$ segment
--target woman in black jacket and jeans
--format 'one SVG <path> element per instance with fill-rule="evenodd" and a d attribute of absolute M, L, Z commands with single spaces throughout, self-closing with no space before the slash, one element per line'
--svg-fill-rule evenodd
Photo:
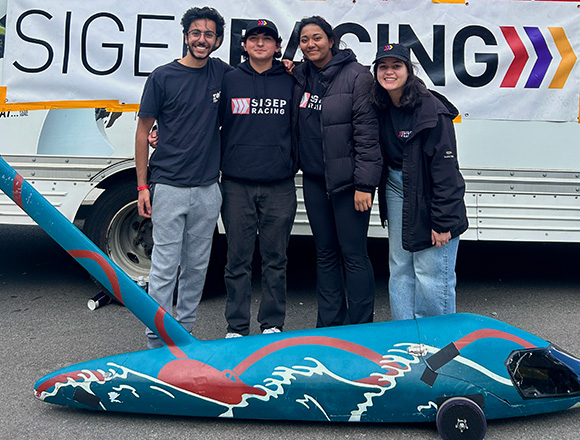
<path fill-rule="evenodd" d="M 408 47 L 397 44 L 389 44 L 379 49 L 374 64 L 375 82 L 371 97 L 379 115 L 381 144 L 385 159 L 385 168 L 379 191 L 379 201 L 382 222 L 387 221 L 389 237 L 389 294 L 392 319 L 411 319 L 455 312 L 455 266 L 460 234 L 468 228 L 464 199 L 465 185 L 458 164 L 453 120 L 458 114 L 457 109 L 441 95 L 429 91 L 413 71 Z"/>
<path fill-rule="evenodd" d="M 300 45 L 306 61 L 292 70 L 297 81 L 294 96 L 293 126 L 297 134 L 300 165 L 303 172 L 303 191 L 308 216 L 317 250 L 317 269 L 318 327 L 369 322 L 373 320 L 374 298 L 374 275 L 367 251 L 367 233 L 373 196 L 380 179 L 382 166 L 377 117 L 369 99 L 373 80 L 369 70 L 358 63 L 353 51 L 337 49 L 339 41 L 331 27 L 323 18 L 315 16 L 301 20 L 299 25 Z"/>

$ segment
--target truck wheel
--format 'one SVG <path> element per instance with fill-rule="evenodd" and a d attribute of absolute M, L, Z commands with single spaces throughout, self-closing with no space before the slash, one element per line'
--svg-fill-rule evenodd
<path fill-rule="evenodd" d="M 147 282 L 151 263 L 150 259 L 153 246 L 152 233 L 152 225 L 150 219 L 139 216 L 137 208 L 137 199 L 138 195 L 134 181 L 129 181 L 109 188 L 97 199 L 92 208 L 91 213 L 87 218 L 83 229 L 86 235 L 122 269 L 133 279 L 138 280 L 141 276 Z"/>
<path fill-rule="evenodd" d="M 453 397 L 441 404 L 437 412 L 436 419 L 437 429 L 443 440 L 482 440 L 486 434 L 487 424 L 485 416 L 481 408 L 475 402 L 470 399 L 462 397 Z"/>

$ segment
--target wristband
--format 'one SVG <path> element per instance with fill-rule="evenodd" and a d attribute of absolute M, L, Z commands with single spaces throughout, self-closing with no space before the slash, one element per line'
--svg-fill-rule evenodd
<path fill-rule="evenodd" d="M 137 189 L 139 191 L 146 190 L 144 189 L 149 189 L 149 185 L 145 185 L 141 186 L 138 186 Z"/>

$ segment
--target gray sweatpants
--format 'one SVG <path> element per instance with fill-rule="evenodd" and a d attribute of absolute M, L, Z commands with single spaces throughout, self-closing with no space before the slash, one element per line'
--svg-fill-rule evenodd
<path fill-rule="evenodd" d="M 202 293 L 210 255 L 213 236 L 221 206 L 222 198 L 218 183 L 209 186 L 189 187 L 184 188 L 161 184 L 155 184 L 152 208 L 153 236 L 154 243 L 149 283 L 149 295 L 154 299 L 168 312 L 173 311 L 173 293 L 177 279 L 178 267 L 180 267 L 178 293 L 175 316 L 187 331 L 191 332 L 196 317 L 197 309 Z M 147 328 L 148 348 L 162 347 L 163 343 L 151 330 Z"/>

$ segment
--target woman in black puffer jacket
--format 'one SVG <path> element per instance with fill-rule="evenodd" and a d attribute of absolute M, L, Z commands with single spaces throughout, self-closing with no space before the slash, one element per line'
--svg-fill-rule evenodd
<path fill-rule="evenodd" d="M 331 27 L 323 18 L 315 16 L 301 20 L 299 28 L 300 46 L 306 61 L 293 70 L 297 83 L 294 95 L 293 127 L 297 136 L 300 166 L 303 172 L 303 189 L 307 212 L 317 250 L 317 267 L 318 327 L 368 322 L 372 322 L 374 305 L 374 275 L 367 251 L 367 233 L 374 192 L 380 180 L 382 165 L 377 117 L 369 99 L 373 79 L 370 71 L 358 63 L 352 50 L 337 50 L 338 40 Z"/>

